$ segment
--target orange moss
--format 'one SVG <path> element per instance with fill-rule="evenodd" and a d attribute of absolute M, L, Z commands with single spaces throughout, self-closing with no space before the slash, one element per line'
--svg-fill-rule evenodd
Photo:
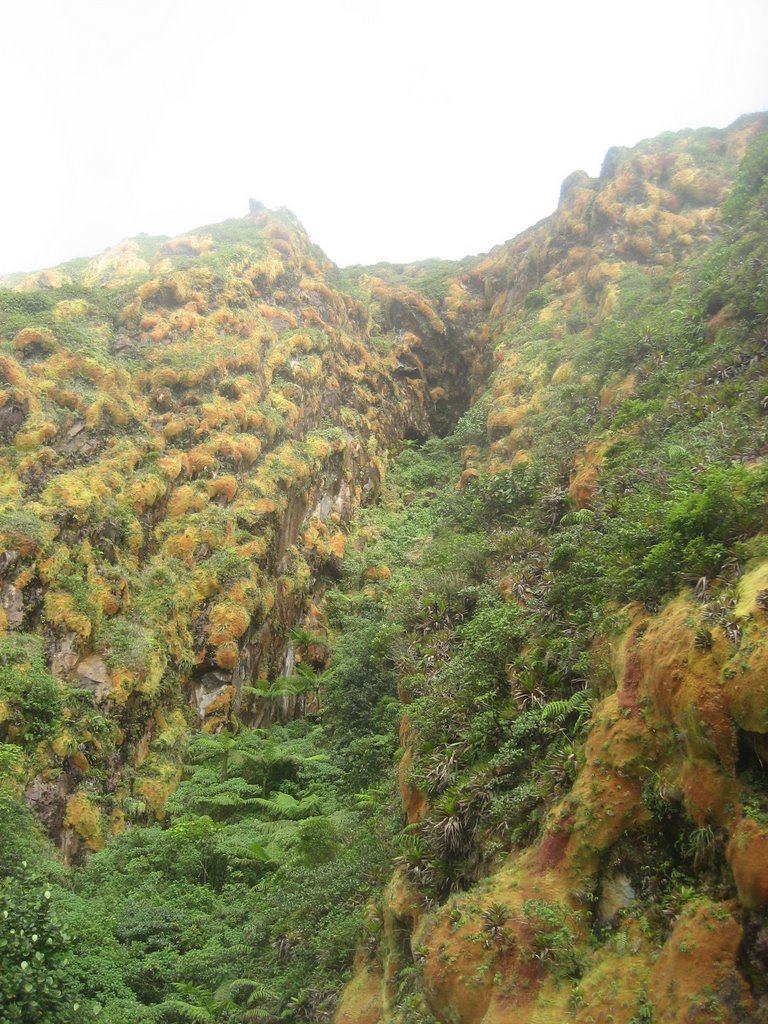
<path fill-rule="evenodd" d="M 722 770 L 708 761 L 698 760 L 688 760 L 684 766 L 681 779 L 686 810 L 698 826 L 712 823 L 727 827 L 732 821 L 737 809 L 738 797 L 738 788 L 735 779 L 724 774 Z"/>
<path fill-rule="evenodd" d="M 72 596 L 64 591 L 49 590 L 45 597 L 45 614 L 46 620 L 55 626 L 74 632 L 83 640 L 87 640 L 92 633 L 93 625 L 88 617 L 76 610 Z"/>
<path fill-rule="evenodd" d="M 126 816 L 125 811 L 120 808 L 115 808 L 112 813 L 110 819 L 110 832 L 113 836 L 123 834 L 126 830 Z"/>
<path fill-rule="evenodd" d="M 333 534 L 330 540 L 330 550 L 333 555 L 334 556 L 339 559 L 343 558 L 346 550 L 347 542 L 347 536 L 340 532 Z"/>
<path fill-rule="evenodd" d="M 463 492 L 467 485 L 471 480 L 479 478 L 479 471 L 470 468 L 463 471 L 457 485 L 457 490 Z"/>
<path fill-rule="evenodd" d="M 90 765 L 86 756 L 81 751 L 77 751 L 72 754 L 71 759 L 73 766 L 77 768 L 82 774 L 87 776 L 90 772 Z"/>
<path fill-rule="evenodd" d="M 165 809 L 168 799 L 176 789 L 181 778 L 181 770 L 173 765 L 164 763 L 159 766 L 157 775 L 140 779 L 134 784 L 134 790 L 146 803 L 157 821 L 162 821 L 165 816 Z"/>
<path fill-rule="evenodd" d="M 169 520 L 174 520 L 182 518 L 190 511 L 200 511 L 208 502 L 207 494 L 189 485 L 183 485 L 173 492 L 168 502 L 166 515 Z"/>
<path fill-rule="evenodd" d="M 55 350 L 57 346 L 57 342 L 55 337 L 51 331 L 46 329 L 24 328 L 17 333 L 13 340 L 13 344 L 16 349 L 22 352 L 31 347 L 37 347 L 44 352 L 51 352 Z"/>
<path fill-rule="evenodd" d="M 225 475 L 214 479 L 206 484 L 206 489 L 209 497 L 214 499 L 220 496 L 224 497 L 227 503 L 231 502 L 237 493 L 238 485 L 236 478 L 230 475 Z"/>
<path fill-rule="evenodd" d="M 641 997 L 653 960 L 652 950 L 637 921 L 629 920 L 620 929 L 615 940 L 602 946 L 594 954 L 578 986 L 580 1008 L 575 1015 L 575 1024 L 631 1024 L 639 1019 L 637 1015 Z"/>
<path fill-rule="evenodd" d="M 578 510 L 589 506 L 596 488 L 599 470 L 608 446 L 605 441 L 593 441 L 588 444 L 582 453 L 575 457 L 571 482 L 569 486 L 569 496 Z"/>
<path fill-rule="evenodd" d="M 239 655 L 239 646 L 233 641 L 228 641 L 216 647 L 216 662 L 219 667 L 227 671 L 233 670 L 237 663 Z"/>
<path fill-rule="evenodd" d="M 79 837 L 84 841 L 87 848 L 93 851 L 101 850 L 104 845 L 100 811 L 87 793 L 83 791 L 79 791 L 68 798 L 63 824 L 65 828 L 72 828 Z"/>
<path fill-rule="evenodd" d="M 569 360 L 559 365 L 552 374 L 551 382 L 556 385 L 570 379 L 573 373 L 573 365 Z"/>
<path fill-rule="evenodd" d="M 377 581 L 386 581 L 391 579 L 392 574 L 390 568 L 385 565 L 380 565 L 376 566 L 371 566 L 366 569 L 364 573 L 364 578 L 368 580 Z"/>
<path fill-rule="evenodd" d="M 490 413 L 488 417 L 487 424 L 488 431 L 490 436 L 497 434 L 501 431 L 510 430 L 517 426 L 526 416 L 530 410 L 530 405 L 526 403 L 497 409 Z"/>
<path fill-rule="evenodd" d="M 733 831 L 727 850 L 727 856 L 735 879 L 740 902 L 749 909 L 761 910 L 768 905 L 768 827 L 760 824 L 750 817 L 744 817 Z"/>
<path fill-rule="evenodd" d="M 225 601 L 216 605 L 211 609 L 209 617 L 210 624 L 209 635 L 211 642 L 217 646 L 236 639 L 244 634 L 250 623 L 250 616 L 246 608 L 240 605 Z"/>
<path fill-rule="evenodd" d="M 56 425 L 50 421 L 46 421 L 36 426 L 20 431 L 15 435 L 14 442 L 15 447 L 21 451 L 30 451 L 42 445 L 56 437 L 58 433 L 58 429 Z"/>
<path fill-rule="evenodd" d="M 723 1024 L 735 1024 L 750 1017 L 755 1007 L 747 984 L 737 969 L 737 958 L 742 936 L 742 928 L 732 915 L 732 905 L 705 901 L 685 908 L 650 973 L 647 990 L 655 1024 L 712 1024 L 713 1019 Z"/>
<path fill-rule="evenodd" d="M 383 977 L 377 964 L 368 964 L 361 960 L 355 962 L 355 971 L 351 982 L 346 986 L 333 1019 L 333 1024 L 379 1024 L 383 1019 L 384 1008 L 382 992 L 383 988 Z"/>

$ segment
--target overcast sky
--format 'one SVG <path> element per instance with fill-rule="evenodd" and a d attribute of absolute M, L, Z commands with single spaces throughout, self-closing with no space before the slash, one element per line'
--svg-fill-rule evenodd
<path fill-rule="evenodd" d="M 460 256 L 488 250 L 552 211 L 562 179 L 577 167 L 596 175 L 609 145 L 629 145 L 665 130 L 728 124 L 743 112 L 768 108 L 768 4 L 763 0 L 642 0 L 538 0 L 381 0 L 250 0 L 21 0 L 3 4 L 0 61 L 2 108 L 0 273 L 38 268 L 101 250 L 136 233 L 173 234 L 246 212 L 249 196 L 294 209 L 318 244 L 339 264 Z"/>

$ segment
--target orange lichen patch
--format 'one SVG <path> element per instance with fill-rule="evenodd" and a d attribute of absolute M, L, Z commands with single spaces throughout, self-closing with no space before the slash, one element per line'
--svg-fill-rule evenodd
<path fill-rule="evenodd" d="M 334 534 L 333 534 L 330 540 L 330 550 L 333 556 L 339 559 L 343 558 L 345 553 L 348 540 L 347 536 L 343 533 L 339 532 Z"/>
<path fill-rule="evenodd" d="M 578 454 L 574 459 L 573 474 L 569 488 L 569 494 L 577 509 L 587 508 L 591 501 L 595 491 L 600 467 L 608 446 L 605 441 L 593 441 L 588 444 L 582 453 Z"/>
<path fill-rule="evenodd" d="M 364 573 L 364 578 L 368 580 L 377 581 L 386 581 L 391 579 L 392 573 L 389 567 L 385 565 L 369 566 Z"/>
<path fill-rule="evenodd" d="M 162 821 L 165 816 L 165 809 L 168 799 L 176 789 L 181 778 L 181 769 L 174 765 L 162 762 L 156 769 L 157 774 L 137 780 L 134 786 L 135 793 L 143 799 L 153 813 L 157 821 Z M 151 763 L 147 760 L 147 764 Z"/>
<path fill-rule="evenodd" d="M 743 906 L 753 910 L 762 910 L 768 903 L 768 827 L 760 824 L 750 817 L 744 817 L 733 832 L 727 850 L 727 856 L 735 879 L 740 902 Z"/>
<path fill-rule="evenodd" d="M 488 434 L 492 437 L 500 432 L 511 430 L 519 425 L 528 414 L 531 408 L 530 403 L 522 403 L 517 405 L 498 408 L 491 412 L 488 417 L 487 424 Z"/>
<path fill-rule="evenodd" d="M 427 809 L 427 802 L 426 795 L 420 790 L 410 785 L 407 780 L 408 773 L 412 764 L 412 752 L 407 748 L 400 762 L 398 770 L 398 780 L 403 808 L 408 824 L 416 823 L 422 819 Z"/>
<path fill-rule="evenodd" d="M 734 616 L 741 619 L 750 617 L 754 617 L 764 622 L 768 619 L 766 612 L 761 609 L 757 602 L 758 597 L 762 591 L 768 590 L 768 561 L 764 561 L 743 576 L 738 585 L 738 602 L 734 611 Z"/>
<path fill-rule="evenodd" d="M 173 492 L 168 502 L 167 509 L 167 518 L 171 520 L 180 519 L 190 511 L 199 511 L 208 504 L 208 498 L 205 492 L 188 485 L 183 485 Z"/>
<path fill-rule="evenodd" d="M 600 854 L 611 847 L 624 833 L 646 822 L 650 816 L 641 799 L 642 785 L 639 779 L 629 778 L 620 773 L 605 769 L 596 770 L 589 766 L 580 773 L 572 792 L 572 801 L 574 809 L 574 827 L 569 843 L 567 860 L 590 872 L 596 870 Z"/>
<path fill-rule="evenodd" d="M 723 682 L 729 712 L 736 724 L 747 731 L 763 733 L 768 732 L 768 636 L 764 633 L 755 637 L 751 629 L 747 638 L 751 648 L 747 646 L 748 654 L 746 660 L 736 654 L 726 666 L 723 673 Z"/>
<path fill-rule="evenodd" d="M 493 989 L 493 975 L 490 969 L 494 956 L 493 952 L 485 949 L 476 939 L 480 925 L 477 920 L 454 929 L 447 913 L 443 910 L 436 924 L 426 932 L 428 954 L 424 966 L 423 986 L 428 1005 L 441 1021 L 462 1024 L 479 1024 L 483 1021 L 490 1002 Z"/>
<path fill-rule="evenodd" d="M 102 849 L 104 845 L 100 811 L 87 793 L 80 791 L 68 798 L 63 824 L 65 828 L 72 828 L 83 841 L 88 849 L 95 851 Z"/>
<path fill-rule="evenodd" d="M 698 614 L 688 596 L 682 595 L 669 603 L 662 613 L 650 623 L 641 646 L 647 692 L 662 717 L 675 723 L 684 734 L 687 752 L 690 757 L 718 762 L 728 773 L 733 771 L 736 758 L 736 743 L 735 730 L 727 712 L 726 702 L 727 698 L 720 681 L 720 671 L 724 655 L 724 644 L 718 640 L 710 652 L 696 650 L 694 642 Z"/>
<path fill-rule="evenodd" d="M 640 1018 L 636 1017 L 642 992 L 653 962 L 653 950 L 636 921 L 628 920 L 614 938 L 594 952 L 578 987 L 580 1008 L 575 1015 L 575 1024 L 630 1024 Z"/>
<path fill-rule="evenodd" d="M 42 445 L 56 437 L 58 433 L 58 427 L 50 421 L 46 421 L 33 427 L 20 431 L 15 435 L 14 442 L 15 447 L 21 451 L 30 451 Z"/>
<path fill-rule="evenodd" d="M 563 862 L 569 843 L 572 830 L 573 820 L 570 816 L 555 816 L 554 820 L 545 832 L 536 849 L 535 867 L 539 871 L 549 871 L 557 867 Z"/>
<path fill-rule="evenodd" d="M 52 590 L 45 595 L 45 616 L 47 621 L 53 625 L 75 633 L 83 640 L 89 639 L 94 626 L 87 616 L 77 611 L 72 596 L 67 592 Z"/>
<path fill-rule="evenodd" d="M 244 606 L 230 602 L 225 601 L 217 604 L 211 609 L 209 616 L 210 623 L 209 636 L 212 643 L 218 645 L 234 640 L 243 635 L 250 624 L 250 614 Z"/>
<path fill-rule="evenodd" d="M 238 483 L 235 477 L 231 475 L 225 475 L 214 479 L 206 483 L 206 489 L 209 496 L 212 500 L 222 495 L 227 503 L 233 500 L 238 490 Z"/>
<path fill-rule="evenodd" d="M 16 334 L 13 340 L 13 344 L 16 349 L 22 352 L 33 347 L 43 352 L 53 352 L 57 347 L 57 341 L 53 333 L 47 329 L 40 329 L 28 327 L 21 330 Z"/>
<path fill-rule="evenodd" d="M 738 806 L 738 787 L 736 781 L 710 762 L 701 760 L 688 760 L 683 767 L 681 779 L 686 810 L 699 827 L 709 823 L 728 827 L 732 822 Z"/>
<path fill-rule="evenodd" d="M 355 964 L 355 972 L 352 980 L 345 989 L 333 1019 L 333 1024 L 379 1024 L 383 1019 L 384 1010 L 383 993 L 383 977 L 377 964 L 368 964 L 361 960 Z"/>
<path fill-rule="evenodd" d="M 216 662 L 219 667 L 227 671 L 231 671 L 237 663 L 239 655 L 239 649 L 237 644 L 233 641 L 229 641 L 219 645 L 216 649 Z M 211 704 L 207 710 L 210 711 Z"/>
<path fill-rule="evenodd" d="M 746 982 L 737 969 L 737 958 L 742 936 L 742 928 L 732 915 L 732 905 L 705 901 L 685 909 L 650 973 L 647 990 L 655 1024 L 710 1024 L 714 1020 L 727 1024 L 751 1018 L 755 1005 Z"/>
<path fill-rule="evenodd" d="M 636 375 L 633 373 L 628 375 L 618 383 L 603 388 L 600 393 L 600 409 L 604 410 L 621 401 L 631 396 L 635 389 L 636 381 Z"/>
<path fill-rule="evenodd" d="M 552 374 L 551 382 L 556 385 L 564 382 L 570 379 L 573 374 L 573 366 L 572 362 L 568 361 L 559 365 Z"/>

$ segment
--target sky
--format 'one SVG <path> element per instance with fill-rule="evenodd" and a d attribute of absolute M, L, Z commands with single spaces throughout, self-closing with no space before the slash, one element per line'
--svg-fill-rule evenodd
<path fill-rule="evenodd" d="M 249 0 L 13 0 L 4 4 L 0 49 L 0 274 L 42 268 L 70 258 L 93 255 L 138 232 L 172 235 L 247 212 L 249 197 L 294 210 L 319 246 L 339 265 L 461 256 L 486 251 L 549 214 L 557 204 L 560 183 L 575 168 L 597 175 L 606 149 L 684 127 L 725 126 L 744 113 L 768 108 L 768 4 L 763 0 L 644 0 L 643 4 L 616 0 L 408 0 Z"/>

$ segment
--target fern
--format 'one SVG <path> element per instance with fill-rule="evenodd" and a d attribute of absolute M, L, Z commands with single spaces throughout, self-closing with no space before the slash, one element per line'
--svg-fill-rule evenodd
<path fill-rule="evenodd" d="M 575 715 L 574 732 L 579 733 L 590 719 L 593 707 L 593 698 L 587 689 L 581 689 L 569 698 L 552 701 L 545 705 L 540 712 L 542 721 L 561 729 L 568 719 Z"/>

